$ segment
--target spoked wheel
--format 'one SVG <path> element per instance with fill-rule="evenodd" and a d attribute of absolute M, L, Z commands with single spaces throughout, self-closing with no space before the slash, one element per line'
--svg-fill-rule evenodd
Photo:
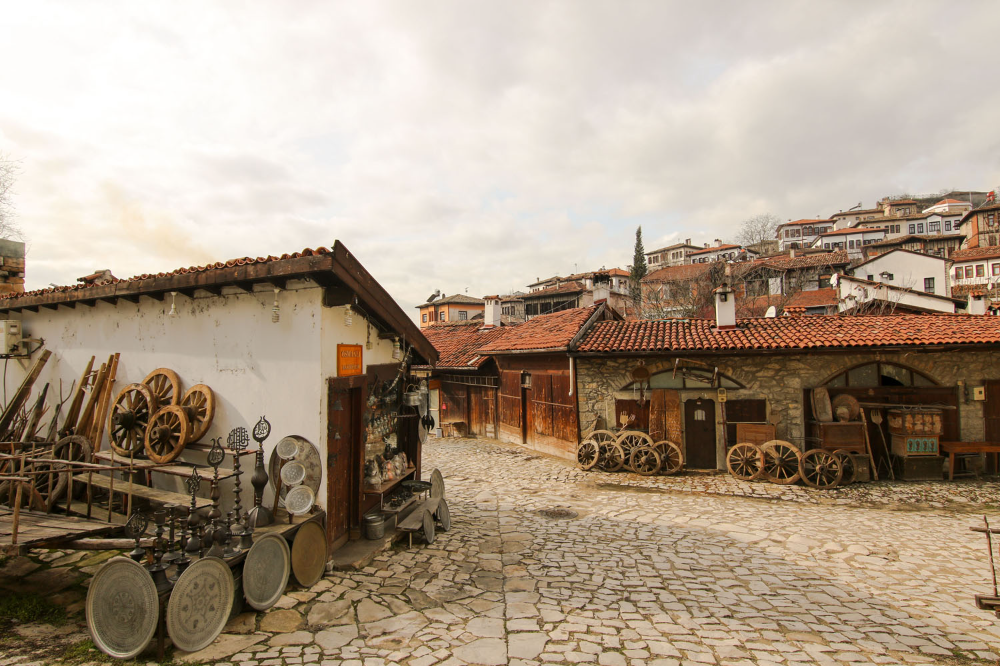
<path fill-rule="evenodd" d="M 669 475 L 675 474 L 681 470 L 683 466 L 683 456 L 680 448 L 676 443 L 665 440 L 655 443 L 654 447 L 660 455 L 661 461 L 660 474 Z"/>
<path fill-rule="evenodd" d="M 181 383 L 177 374 L 172 370 L 165 368 L 160 368 L 150 373 L 143 381 L 153 394 L 156 399 L 156 404 L 160 407 L 179 404 L 182 398 L 181 391 Z"/>
<path fill-rule="evenodd" d="M 52 458 L 72 463 L 77 462 L 91 463 L 92 459 L 92 448 L 88 439 L 80 434 L 65 437 L 57 442 L 52 449 Z M 74 495 L 79 496 L 84 490 L 83 484 L 77 483 Z M 49 500 L 50 508 L 63 494 L 60 490 L 59 494 Z"/>
<path fill-rule="evenodd" d="M 645 446 L 652 447 L 653 441 L 648 435 L 639 431 L 629 430 L 620 432 L 615 442 L 622 448 L 624 456 L 624 463 L 631 471 L 631 454 L 634 449 L 641 446 Z"/>
<path fill-rule="evenodd" d="M 731 448 L 727 456 L 727 468 L 731 475 L 738 479 L 746 481 L 757 479 L 763 474 L 765 461 L 764 453 L 760 447 L 751 443 L 738 443 Z"/>
<path fill-rule="evenodd" d="M 630 457 L 630 467 L 637 473 L 641 475 L 648 476 L 657 474 L 661 468 L 661 457 L 658 451 L 652 446 L 638 446 L 633 448 Z"/>
<path fill-rule="evenodd" d="M 843 470 L 839 485 L 849 485 L 855 481 L 857 472 L 855 459 L 853 454 L 846 450 L 841 449 L 834 452 L 834 454 L 840 461 L 842 470 Z"/>
<path fill-rule="evenodd" d="M 821 449 L 813 449 L 802 454 L 800 469 L 801 478 L 809 486 L 820 489 L 829 489 L 837 486 L 843 476 L 843 469 L 840 459 L 832 453 Z"/>
<path fill-rule="evenodd" d="M 190 425 L 182 408 L 178 406 L 172 405 L 160 409 L 151 417 L 145 438 L 145 450 L 150 459 L 159 464 L 169 463 L 178 457 L 183 450 L 190 437 Z"/>
<path fill-rule="evenodd" d="M 202 439 L 212 424 L 215 408 L 214 395 L 210 387 L 204 384 L 197 384 L 186 391 L 180 403 L 191 425 L 191 441 L 196 442 Z"/>
<path fill-rule="evenodd" d="M 610 442 L 600 445 L 600 457 L 598 465 L 603 471 L 610 472 L 615 472 L 621 469 L 625 463 L 625 454 L 621 446 L 614 442 Z"/>
<path fill-rule="evenodd" d="M 151 414 L 157 409 L 157 402 L 151 390 L 144 384 L 133 383 L 126 386 L 120 391 L 110 411 L 108 426 L 109 442 L 114 452 L 123 457 L 127 457 L 140 454 L 143 448 L 145 435 Z"/>
<path fill-rule="evenodd" d="M 591 439 L 587 439 L 578 446 L 577 453 L 577 461 L 581 469 L 585 470 L 589 470 L 596 466 L 600 456 L 600 448 L 598 444 Z"/>
<path fill-rule="evenodd" d="M 12 507 L 15 501 L 18 483 L 22 486 L 21 509 L 32 509 L 42 511 L 46 510 L 46 501 L 35 487 L 29 482 L 17 482 L 5 481 L 0 484 L 0 504 Z"/>
<path fill-rule="evenodd" d="M 599 446 L 607 443 L 614 442 L 618 439 L 615 433 L 608 430 L 596 430 L 586 438 L 596 442 Z"/>
<path fill-rule="evenodd" d="M 763 475 L 769 482 L 785 485 L 793 484 L 801 478 L 799 472 L 801 453 L 797 447 L 787 441 L 779 440 L 771 440 L 761 445 L 765 458 Z"/>

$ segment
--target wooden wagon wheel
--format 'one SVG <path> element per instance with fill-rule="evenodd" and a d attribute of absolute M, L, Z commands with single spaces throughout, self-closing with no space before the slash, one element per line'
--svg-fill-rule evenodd
<path fill-rule="evenodd" d="M 647 446 L 651 447 L 653 443 L 652 439 L 646 434 L 639 431 L 631 430 L 624 430 L 617 436 L 616 443 L 623 449 L 624 458 L 623 462 L 626 467 L 632 471 L 631 464 L 631 456 L 632 450 L 640 446 Z"/>
<path fill-rule="evenodd" d="M 784 440 L 771 440 L 761 445 L 765 458 L 763 476 L 770 482 L 783 485 L 793 484 L 800 479 L 799 469 L 801 456 L 801 451 L 794 445 Z"/>
<path fill-rule="evenodd" d="M 204 384 L 197 384 L 186 391 L 180 403 L 191 425 L 190 441 L 197 442 L 205 436 L 213 421 L 215 408 L 214 395 L 211 388 Z"/>
<path fill-rule="evenodd" d="M 731 448 L 727 455 L 727 468 L 731 475 L 738 479 L 746 481 L 757 479 L 763 474 L 765 461 L 763 449 L 752 443 L 738 443 Z"/>
<path fill-rule="evenodd" d="M 822 489 L 829 489 L 834 487 L 841 481 L 843 470 L 840 459 L 832 453 L 821 449 L 813 449 L 801 455 L 800 474 L 803 481 L 811 487 Z"/>
<path fill-rule="evenodd" d="M 151 414 L 159 407 L 151 390 L 145 384 L 133 383 L 124 387 L 119 393 L 110 411 L 108 426 L 109 442 L 115 453 L 126 458 L 140 453 L 143 448 L 145 435 Z"/>
<path fill-rule="evenodd" d="M 22 492 L 21 509 L 32 509 L 42 511 L 46 510 L 46 501 L 35 487 L 29 482 L 19 482 L 3 481 L 0 485 L 0 504 L 11 507 L 13 506 L 16 495 L 17 483 L 21 483 L 23 487 Z"/>
<path fill-rule="evenodd" d="M 64 461 L 71 463 L 76 462 L 90 463 L 92 459 L 92 448 L 88 438 L 81 435 L 72 435 L 60 439 L 53 447 L 51 454 L 53 459 Z M 76 483 L 74 496 L 79 497 L 85 489 L 85 484 Z M 49 502 L 51 508 L 61 497 L 63 493 L 61 489 L 57 495 L 50 497 Z"/>
<path fill-rule="evenodd" d="M 625 463 L 625 455 L 622 447 L 615 442 L 610 442 L 600 445 L 600 455 L 598 465 L 601 470 L 608 472 L 615 472 L 621 469 Z"/>
<path fill-rule="evenodd" d="M 840 461 L 843 472 L 840 480 L 839 485 L 848 485 L 854 482 L 856 478 L 857 468 L 855 459 L 853 454 L 849 451 L 841 449 L 834 452 L 834 454 Z"/>
<path fill-rule="evenodd" d="M 588 436 L 588 439 L 595 441 L 599 445 L 616 441 L 617 436 L 614 432 L 607 430 L 596 430 Z"/>
<path fill-rule="evenodd" d="M 152 417 L 146 431 L 144 444 L 147 455 L 153 461 L 159 464 L 163 464 L 171 462 L 178 457 L 183 450 L 190 437 L 190 425 L 183 409 L 175 404 L 160 408 Z"/>
<path fill-rule="evenodd" d="M 661 457 L 658 451 L 652 446 L 638 446 L 633 448 L 630 457 L 630 467 L 637 473 L 641 475 L 648 476 L 657 474 L 660 470 L 661 466 Z"/>
<path fill-rule="evenodd" d="M 681 470 L 683 466 L 683 456 L 680 447 L 676 444 L 667 440 L 663 440 L 654 444 L 654 447 L 660 455 L 661 459 L 661 464 L 660 473 L 667 475 L 675 474 Z"/>
<path fill-rule="evenodd" d="M 141 382 L 149 387 L 156 399 L 157 407 L 179 404 L 182 398 L 181 389 L 181 383 L 178 375 L 172 370 L 165 368 L 160 368 L 153 371 Z"/>
<path fill-rule="evenodd" d="M 577 451 L 577 462 L 581 469 L 585 470 L 589 470 L 596 466 L 600 456 L 600 448 L 598 444 L 591 439 L 587 439 L 579 444 Z"/>

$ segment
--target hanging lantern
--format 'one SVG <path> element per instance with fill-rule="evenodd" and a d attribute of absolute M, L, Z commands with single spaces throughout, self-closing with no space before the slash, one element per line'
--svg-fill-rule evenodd
<path fill-rule="evenodd" d="M 401 347 L 400 342 L 398 337 L 394 339 L 392 355 L 392 359 L 397 360 L 401 359 L 402 355 Z"/>
<path fill-rule="evenodd" d="M 278 301 L 279 288 L 275 288 L 274 291 L 274 303 L 273 303 L 271 319 L 272 323 L 278 323 L 280 319 L 280 307 Z"/>
<path fill-rule="evenodd" d="M 172 300 L 170 309 L 168 315 L 175 318 L 178 314 L 176 307 L 176 298 L 177 292 L 171 292 Z"/>
<path fill-rule="evenodd" d="M 345 308 L 344 321 L 345 327 L 350 327 L 353 323 L 353 311 L 351 305 L 348 304 Z"/>

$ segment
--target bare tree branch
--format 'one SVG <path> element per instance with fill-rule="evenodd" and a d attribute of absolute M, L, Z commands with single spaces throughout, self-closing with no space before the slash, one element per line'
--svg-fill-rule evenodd
<path fill-rule="evenodd" d="M 736 235 L 736 240 L 741 246 L 757 250 L 762 253 L 765 248 L 765 244 L 774 242 L 776 238 L 777 227 L 783 222 L 775 215 L 767 213 L 753 216 L 743 221 Z"/>
<path fill-rule="evenodd" d="M 15 211 L 12 199 L 13 193 L 13 184 L 19 172 L 19 166 L 17 162 L 11 159 L 6 155 L 0 152 L 0 238 L 23 240 L 23 233 L 15 221 Z"/>

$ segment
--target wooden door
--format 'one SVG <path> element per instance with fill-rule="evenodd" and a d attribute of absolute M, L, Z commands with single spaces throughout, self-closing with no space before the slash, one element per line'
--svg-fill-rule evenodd
<path fill-rule="evenodd" d="M 360 388 L 338 390 L 331 388 L 328 397 L 327 466 L 327 541 L 335 547 L 339 542 L 347 541 L 349 526 L 349 518 L 352 508 L 352 498 L 360 494 L 360 479 L 355 471 L 359 465 L 357 459 L 360 454 L 363 463 L 363 452 L 360 440 L 359 417 L 361 401 Z"/>
<path fill-rule="evenodd" d="M 533 396 L 531 388 L 523 388 L 521 404 L 522 410 L 522 421 L 523 425 L 522 430 L 522 443 L 527 444 L 534 434 Z"/>
<path fill-rule="evenodd" d="M 701 399 L 685 401 L 685 459 L 686 467 L 693 469 L 717 469 L 716 442 L 716 416 L 715 401 L 708 399 Z"/>
<path fill-rule="evenodd" d="M 654 389 L 650 392 L 649 409 L 649 433 L 655 442 L 667 440 L 681 445 L 682 435 L 679 394 L 676 390 L 668 389 Z"/>
<path fill-rule="evenodd" d="M 469 434 L 479 437 L 486 436 L 486 420 L 487 416 L 484 410 L 483 393 L 485 388 L 476 386 L 468 386 L 468 393 L 469 427 Z"/>
<path fill-rule="evenodd" d="M 1000 380 L 986 380 L 985 385 L 985 402 L 982 404 L 985 423 L 985 440 L 989 442 L 1000 442 Z"/>

